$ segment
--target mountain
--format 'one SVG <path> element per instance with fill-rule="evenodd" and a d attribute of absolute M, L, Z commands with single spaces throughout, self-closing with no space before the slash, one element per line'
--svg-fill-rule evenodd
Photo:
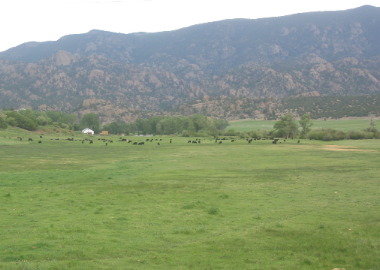
<path fill-rule="evenodd" d="M 96 30 L 83 34 L 65 36 L 56 41 L 44 42 L 29 42 L 0 53 L 0 108 L 30 107 L 41 110 L 51 109 L 72 112 L 98 112 L 104 121 L 118 119 L 129 120 L 146 115 L 203 112 L 213 116 L 233 118 L 242 117 L 261 117 L 268 109 L 269 103 L 280 102 L 285 97 L 379 95 L 380 88 L 380 8 L 368 6 L 344 11 L 304 13 L 274 18 L 256 19 L 235 19 L 202 24 L 168 32 L 123 34 Z M 248 107 L 259 100 L 261 105 L 253 111 Z"/>

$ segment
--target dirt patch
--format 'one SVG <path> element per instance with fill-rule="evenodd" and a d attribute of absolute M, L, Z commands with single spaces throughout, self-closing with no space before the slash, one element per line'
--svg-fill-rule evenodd
<path fill-rule="evenodd" d="M 322 147 L 322 149 L 332 151 L 345 151 L 362 152 L 374 152 L 374 150 L 359 149 L 359 148 L 354 147 L 350 146 L 334 145 L 326 145 Z"/>

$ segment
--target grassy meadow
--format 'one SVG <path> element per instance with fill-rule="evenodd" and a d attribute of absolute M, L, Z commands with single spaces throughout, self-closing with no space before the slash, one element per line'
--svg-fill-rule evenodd
<path fill-rule="evenodd" d="M 76 134 L 73 141 L 67 141 L 68 135 L 45 135 L 41 139 L 37 133 L 25 133 L 21 142 L 17 129 L 0 132 L 0 269 L 92 269 L 319 269 L 345 268 L 350 269 L 380 269 L 380 140 L 370 140 L 327 142 L 289 140 L 276 145 L 267 140 L 253 141 L 250 145 L 244 140 L 226 140 L 219 144 L 210 138 L 201 138 L 201 144 L 187 143 L 196 138 L 166 137 L 124 137 L 134 141 L 145 141 L 144 146 L 119 141 L 119 137 L 86 137 Z M 101 138 L 112 139 L 107 145 Z"/>
<path fill-rule="evenodd" d="M 311 121 L 313 124 L 312 129 L 322 129 L 320 128 L 328 129 L 332 129 L 344 131 L 358 131 L 363 130 L 370 127 L 370 123 L 371 119 L 369 118 L 360 118 L 356 119 L 328 119 L 324 120 L 320 119 Z M 233 129 L 242 132 L 256 130 L 267 130 L 269 131 L 273 129 L 274 123 L 278 120 L 256 120 L 248 119 L 246 120 L 241 120 L 231 121 L 227 129 Z M 375 119 L 375 123 L 377 122 Z"/>

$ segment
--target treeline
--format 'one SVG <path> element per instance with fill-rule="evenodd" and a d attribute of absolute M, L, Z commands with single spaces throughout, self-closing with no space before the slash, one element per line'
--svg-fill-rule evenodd
<path fill-rule="evenodd" d="M 26 109 L 28 110 L 6 110 L 0 111 L 0 128 L 4 129 L 10 126 L 17 127 L 32 131 L 44 126 L 53 126 L 71 130 L 78 131 L 84 128 L 89 128 L 98 133 L 102 130 L 106 130 L 111 134 L 141 134 L 164 135 L 199 136 L 219 135 L 221 131 L 225 129 L 228 125 L 228 121 L 220 119 L 210 118 L 200 114 L 189 116 L 164 116 L 140 119 L 132 123 L 118 122 L 114 122 L 101 126 L 99 115 L 92 113 L 85 114 L 80 118 L 75 114 L 70 114 L 54 111 L 46 111 L 42 112 Z"/>
<path fill-rule="evenodd" d="M 78 115 L 73 113 L 65 113 L 57 111 L 35 111 L 30 109 L 14 110 L 10 109 L 0 111 L 0 128 L 4 129 L 8 127 L 8 126 L 17 127 L 31 131 L 33 131 L 45 126 L 48 126 L 77 131 L 87 127 L 93 128 L 96 132 L 99 132 L 101 128 L 100 123 L 99 116 L 95 114 L 91 113 L 83 115 L 82 117 L 78 117 Z"/>
<path fill-rule="evenodd" d="M 305 139 L 326 141 L 343 140 L 376 139 L 380 139 L 380 132 L 376 127 L 375 121 L 372 118 L 367 129 L 359 131 L 344 131 L 325 128 L 312 129 L 313 123 L 310 114 L 304 114 L 297 120 L 295 116 L 291 114 L 282 115 L 279 120 L 274 123 L 273 129 L 269 130 L 259 130 L 244 132 L 239 132 L 232 130 L 224 131 L 224 135 L 235 136 L 246 139 L 250 138 L 257 139 L 269 138 L 268 139 L 282 138 L 286 139 L 290 138 L 295 139 Z"/>
<path fill-rule="evenodd" d="M 50 111 L 42 112 L 26 109 L 28 110 L 17 110 L 19 111 L 11 110 L 6 110 L 0 111 L 0 128 L 4 129 L 10 126 L 17 127 L 31 131 L 38 129 L 41 126 L 56 125 L 62 128 L 72 129 L 79 128 L 77 121 L 77 116 L 74 114 L 67 114 L 60 112 L 54 111 Z"/>
<path fill-rule="evenodd" d="M 361 131 L 347 131 L 349 132 L 340 131 L 332 129 L 318 129 L 310 131 L 307 135 L 307 138 L 313 140 L 331 141 L 342 140 L 351 139 L 349 140 L 371 139 L 380 139 L 380 133 L 378 130 L 369 128 Z"/>
<path fill-rule="evenodd" d="M 187 116 L 175 116 L 155 117 L 144 119 L 139 119 L 132 123 L 113 122 L 102 127 L 112 134 L 138 134 L 167 135 L 171 135 L 175 134 L 183 136 L 202 136 L 217 135 L 228 126 L 228 120 L 211 118 L 198 114 L 197 115 Z"/>
<path fill-rule="evenodd" d="M 313 122 L 310 114 L 304 114 L 298 120 L 294 115 L 290 114 L 283 115 L 274 125 L 272 131 L 261 130 L 246 132 L 239 132 L 232 130 L 225 130 L 228 125 L 228 120 L 211 118 L 200 114 L 196 114 L 191 116 L 160 116 L 148 118 L 141 118 L 132 123 L 118 122 L 109 123 L 102 126 L 98 115 L 93 113 L 86 114 L 80 117 L 75 114 L 70 114 L 54 111 L 47 111 L 43 112 L 30 110 L 4 110 L 0 112 L 0 129 L 4 129 L 10 126 L 17 127 L 32 131 L 45 126 L 57 127 L 69 130 L 78 131 L 88 127 L 98 133 L 102 130 L 106 130 L 111 134 L 167 135 L 190 136 L 238 136 L 244 138 L 299 138 L 328 141 L 350 139 L 380 139 L 380 131 L 376 129 L 374 120 L 371 120 L 369 127 L 367 129 L 359 131 L 340 131 L 332 129 L 312 129 Z"/>
<path fill-rule="evenodd" d="M 380 132 L 376 129 L 375 125 L 375 121 L 371 119 L 369 127 L 367 129 L 360 131 L 346 131 L 348 132 L 333 130 L 335 129 L 311 129 L 313 123 L 310 114 L 306 114 L 302 115 L 298 121 L 295 118 L 292 114 L 288 114 L 281 117 L 274 125 L 274 130 L 273 134 L 277 137 L 290 138 L 305 138 L 313 140 L 320 140 L 327 141 L 338 140 L 351 139 L 355 140 L 362 139 L 380 139 Z"/>

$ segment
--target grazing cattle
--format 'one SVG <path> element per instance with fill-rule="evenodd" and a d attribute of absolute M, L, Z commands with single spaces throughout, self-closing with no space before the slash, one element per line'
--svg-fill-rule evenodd
<path fill-rule="evenodd" d="M 157 143 L 158 147 L 160 144 L 158 141 Z"/>
<path fill-rule="evenodd" d="M 277 143 L 279 140 L 280 139 L 275 139 L 271 142 L 274 144 L 278 144 Z"/>
<path fill-rule="evenodd" d="M 34 140 L 32 138 L 28 138 L 28 141 L 31 142 Z"/>
<path fill-rule="evenodd" d="M 222 144 L 222 141 L 219 141 L 219 144 Z"/>
<path fill-rule="evenodd" d="M 93 144 L 93 140 L 90 140 L 89 143 L 92 144 Z"/>
<path fill-rule="evenodd" d="M 40 144 L 43 142 L 40 140 L 37 142 Z"/>
<path fill-rule="evenodd" d="M 144 145 L 144 142 L 139 142 L 138 145 Z"/>

